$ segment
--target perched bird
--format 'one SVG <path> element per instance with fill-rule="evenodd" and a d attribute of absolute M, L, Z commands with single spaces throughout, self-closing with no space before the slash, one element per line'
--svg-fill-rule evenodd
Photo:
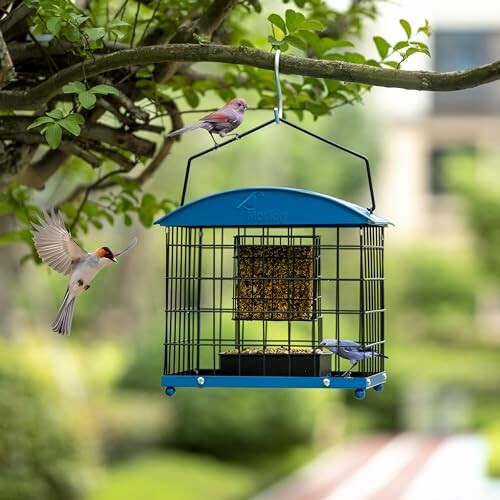
<path fill-rule="evenodd" d="M 222 108 L 205 116 L 197 123 L 171 132 L 167 137 L 174 137 L 193 130 L 200 129 L 204 129 L 208 131 L 216 146 L 218 145 L 212 133 L 216 133 L 223 137 L 238 127 L 242 122 L 244 117 L 244 113 L 247 108 L 247 102 L 241 98 L 235 98 L 230 101 Z M 230 134 L 237 136 L 239 134 Z"/>
<path fill-rule="evenodd" d="M 373 350 L 371 346 L 366 346 L 364 347 L 360 344 L 354 341 L 348 340 L 327 339 L 320 342 L 320 347 L 325 347 L 333 353 L 351 362 L 351 367 L 340 376 L 348 376 L 357 363 L 362 360 L 374 357 L 380 357 L 389 358 Z"/>
<path fill-rule="evenodd" d="M 85 290 L 90 287 L 90 283 L 101 269 L 112 262 L 117 262 L 116 258 L 132 248 L 138 242 L 135 237 L 128 246 L 120 252 L 115 254 L 106 246 L 98 248 L 95 252 L 86 252 L 75 242 L 66 228 L 60 213 L 43 211 L 44 218 L 40 217 L 37 223 L 32 222 L 33 229 L 32 231 L 34 243 L 38 254 L 43 261 L 54 270 L 65 275 L 69 275 L 69 281 L 66 293 L 52 326 L 53 331 L 65 335 L 70 335 L 75 303 L 75 299 Z"/>

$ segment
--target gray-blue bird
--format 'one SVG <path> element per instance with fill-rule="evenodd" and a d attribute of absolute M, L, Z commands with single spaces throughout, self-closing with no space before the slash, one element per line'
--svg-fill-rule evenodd
<path fill-rule="evenodd" d="M 363 347 L 362 345 L 354 341 L 349 340 L 325 339 L 320 343 L 320 347 L 325 347 L 333 353 L 351 362 L 351 367 L 340 376 L 348 376 L 357 363 L 362 360 L 374 357 L 381 357 L 388 358 L 388 357 L 377 352 L 372 349 L 371 345 Z"/>

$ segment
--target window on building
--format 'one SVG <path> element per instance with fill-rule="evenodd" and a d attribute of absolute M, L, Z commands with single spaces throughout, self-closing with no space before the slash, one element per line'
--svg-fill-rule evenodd
<path fill-rule="evenodd" d="M 462 70 L 481 65 L 500 59 L 500 31 L 437 31 L 434 36 L 433 61 L 435 71 L 451 71 Z M 440 114 L 500 114 L 500 83 L 495 82 L 486 85 L 457 92 L 434 92 L 434 112 Z"/>
<path fill-rule="evenodd" d="M 471 171 L 474 167 L 477 156 L 477 150 L 472 146 L 460 146 L 462 147 L 444 148 L 436 148 L 431 151 L 430 158 L 430 191 L 436 195 L 450 194 L 456 191 L 457 185 L 462 180 L 461 176 L 465 174 L 471 175 Z"/>

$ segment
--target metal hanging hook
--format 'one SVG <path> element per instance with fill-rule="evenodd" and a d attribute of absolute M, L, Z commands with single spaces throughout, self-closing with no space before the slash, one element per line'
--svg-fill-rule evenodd
<path fill-rule="evenodd" d="M 274 110 L 275 121 L 278 125 L 283 116 L 283 101 L 280 82 L 279 77 L 279 66 L 280 50 L 278 49 L 275 54 L 274 66 L 276 90 L 278 98 L 278 107 L 275 107 Z"/>

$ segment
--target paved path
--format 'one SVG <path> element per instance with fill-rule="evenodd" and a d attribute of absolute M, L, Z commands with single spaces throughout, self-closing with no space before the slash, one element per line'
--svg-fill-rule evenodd
<path fill-rule="evenodd" d="M 432 436 L 405 433 L 394 435 L 376 436 L 348 443 L 325 453 L 290 477 L 257 496 L 252 500 L 500 500 L 500 481 L 488 480 L 485 476 L 486 444 L 482 437 L 474 435 Z"/>

